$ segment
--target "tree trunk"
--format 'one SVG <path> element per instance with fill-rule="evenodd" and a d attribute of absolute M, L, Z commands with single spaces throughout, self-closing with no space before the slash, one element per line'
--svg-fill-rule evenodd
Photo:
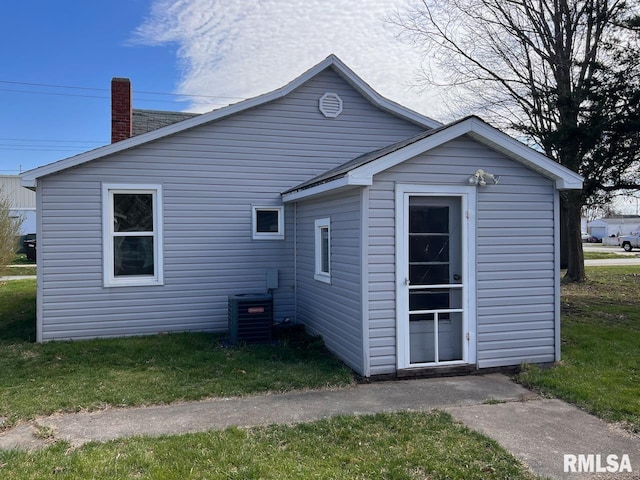
<path fill-rule="evenodd" d="M 566 226 L 566 242 L 568 254 L 567 271 L 565 277 L 568 281 L 581 282 L 585 280 L 584 258 L 581 239 L 581 209 L 582 205 L 581 192 L 570 191 L 561 193 L 561 208 L 563 211 L 563 216 Z"/>

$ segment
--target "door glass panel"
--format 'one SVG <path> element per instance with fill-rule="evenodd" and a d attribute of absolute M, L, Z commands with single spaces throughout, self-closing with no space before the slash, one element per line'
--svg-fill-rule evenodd
<path fill-rule="evenodd" d="M 449 230 L 449 206 L 427 205 L 410 205 L 409 212 L 410 217 L 409 226 L 409 280 L 412 285 L 450 284 L 450 272 L 449 263 L 450 259 Z"/>
<path fill-rule="evenodd" d="M 421 264 L 413 264 L 409 266 L 409 279 L 411 285 L 426 285 L 449 284 L 449 264 Z"/>
<path fill-rule="evenodd" d="M 449 233 L 449 206 L 430 206 L 410 205 L 409 210 L 410 222 L 409 227 L 411 233 Z"/>
<path fill-rule="evenodd" d="M 463 342 L 462 319 L 462 313 L 456 312 L 452 313 L 444 313 L 439 315 L 438 326 L 438 361 L 454 361 L 463 359 Z"/>
<path fill-rule="evenodd" d="M 449 262 L 449 254 L 448 235 L 439 235 L 419 234 L 413 233 L 409 239 L 409 254 L 410 262 Z"/>
<path fill-rule="evenodd" d="M 410 311 L 428 310 L 447 309 L 449 308 L 449 290 L 435 290 L 414 290 L 409 293 L 409 307 Z"/>
<path fill-rule="evenodd" d="M 409 308 L 410 312 L 426 310 L 437 310 L 458 309 L 462 309 L 462 294 L 461 289 L 418 289 L 416 290 L 411 290 L 409 294 Z"/>
<path fill-rule="evenodd" d="M 434 314 L 424 314 L 420 315 L 410 315 L 409 329 L 410 331 L 410 363 L 430 363 L 436 361 L 435 352 L 435 345 L 433 340 L 434 336 Z"/>

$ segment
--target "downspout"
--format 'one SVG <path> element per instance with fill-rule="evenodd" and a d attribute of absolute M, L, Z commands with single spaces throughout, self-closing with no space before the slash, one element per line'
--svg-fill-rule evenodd
<path fill-rule="evenodd" d="M 361 291 L 362 343 L 362 351 L 363 373 L 363 377 L 370 377 L 371 364 L 370 353 L 369 297 L 369 213 L 370 187 L 367 186 L 362 189 L 360 198 L 361 206 L 360 216 L 361 216 L 360 232 L 361 252 L 360 264 L 361 270 Z"/>
<path fill-rule="evenodd" d="M 294 293 L 294 324 L 298 324 L 298 308 L 297 285 L 298 280 L 297 271 L 297 202 L 294 202 L 293 206 L 294 208 L 294 264 L 294 287 L 293 285 Z"/>
<path fill-rule="evenodd" d="M 554 218 L 554 302 L 554 343 L 555 361 L 558 362 L 561 360 L 561 296 L 560 271 L 561 265 L 560 248 L 561 250 L 560 230 L 561 226 L 560 221 L 560 207 L 559 190 L 554 190 L 554 202 L 553 206 Z"/>

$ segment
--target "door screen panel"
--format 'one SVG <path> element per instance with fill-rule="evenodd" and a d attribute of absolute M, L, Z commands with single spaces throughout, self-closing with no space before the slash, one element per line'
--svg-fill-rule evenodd
<path fill-rule="evenodd" d="M 440 363 L 463 360 L 463 326 L 461 260 L 461 202 L 459 198 L 451 198 L 420 196 L 409 196 L 409 218 L 407 224 L 408 267 L 409 343 L 410 364 Z"/>

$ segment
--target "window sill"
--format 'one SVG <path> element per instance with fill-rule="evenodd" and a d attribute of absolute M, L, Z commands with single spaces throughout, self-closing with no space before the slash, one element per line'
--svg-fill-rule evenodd
<path fill-rule="evenodd" d="M 314 279 L 316 280 L 324 283 L 331 284 L 331 276 L 327 274 L 318 273 L 320 274 L 314 274 Z"/>
<path fill-rule="evenodd" d="M 279 240 L 284 240 L 286 236 L 279 234 L 254 234 L 252 238 L 254 240 L 266 241 Z"/>
<path fill-rule="evenodd" d="M 128 287 L 151 286 L 163 286 L 164 282 L 156 278 L 146 278 L 136 277 L 138 278 L 116 279 L 111 279 L 105 282 L 103 286 L 106 288 L 119 287 Z"/>

